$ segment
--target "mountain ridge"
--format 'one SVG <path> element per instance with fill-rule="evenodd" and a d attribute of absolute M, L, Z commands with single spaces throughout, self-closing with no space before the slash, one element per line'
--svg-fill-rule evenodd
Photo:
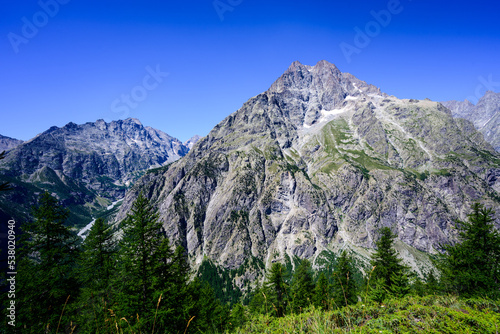
<path fill-rule="evenodd" d="M 103 119 L 78 125 L 72 122 L 60 127 L 54 126 L 9 151 L 4 160 L 0 162 L 0 178 L 10 182 L 15 189 L 4 196 L 1 210 L 7 215 L 27 217 L 27 213 L 22 214 L 22 207 L 29 208 L 36 202 L 35 193 L 46 190 L 53 193 L 66 205 L 72 207 L 72 221 L 90 222 L 92 215 L 103 210 L 111 203 L 124 196 L 128 187 L 148 169 L 159 167 L 177 160 L 189 151 L 179 140 L 149 126 L 145 126 L 137 119 L 131 118 L 106 123 Z M 8 202 L 18 209 L 13 212 Z"/>
<path fill-rule="evenodd" d="M 383 93 L 377 88 L 339 70 L 335 65 L 322 61 L 312 67 L 295 62 L 264 92 L 251 98 L 237 111 L 226 117 L 183 158 L 163 170 L 144 176 L 127 194 L 115 221 L 123 219 L 140 191 L 148 194 L 159 212 L 168 236 L 185 247 L 193 263 L 199 264 L 207 257 L 222 267 L 234 269 L 244 265 L 249 258 L 258 258 L 267 265 L 275 261 L 284 262 L 295 257 L 308 258 L 317 266 L 320 259 L 347 246 L 366 260 L 377 236 L 378 227 L 391 226 L 398 236 L 398 246 L 405 255 L 405 261 L 422 273 L 429 271 L 430 261 L 421 252 L 434 253 L 439 250 L 439 245 L 455 239 L 453 224 L 456 219 L 465 219 L 469 205 L 478 200 L 490 206 L 499 206 L 500 176 L 500 157 L 467 120 L 454 119 L 449 110 L 439 103 L 428 100 L 401 100 Z M 258 271 L 243 275 L 249 279 L 258 275 Z M 243 277 L 236 284 L 242 286 Z"/>
<path fill-rule="evenodd" d="M 496 151 L 500 152 L 500 94 L 489 90 L 481 97 L 476 105 L 473 104 L 467 100 L 463 101 L 446 101 L 441 103 L 451 110 L 454 117 L 458 117 L 466 119 L 472 122 L 477 129 L 484 135 L 486 141 L 487 141 L 494 147 Z"/>
<path fill-rule="evenodd" d="M 7 151 L 12 149 L 23 143 L 23 141 L 18 139 L 13 138 L 1 135 L 0 136 L 0 152 Z"/>

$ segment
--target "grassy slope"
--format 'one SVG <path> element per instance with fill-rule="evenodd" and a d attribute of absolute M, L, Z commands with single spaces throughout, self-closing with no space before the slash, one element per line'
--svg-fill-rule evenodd
<path fill-rule="evenodd" d="M 452 296 L 428 296 L 424 297 L 408 297 L 398 300 L 391 300 L 381 305 L 373 303 L 359 304 L 332 311 L 323 311 L 313 308 L 299 315 L 289 315 L 282 318 L 274 318 L 267 316 L 255 316 L 242 328 L 238 329 L 235 333 L 497 333 L 500 328 L 500 303 L 481 299 L 467 300 L 462 300 Z"/>

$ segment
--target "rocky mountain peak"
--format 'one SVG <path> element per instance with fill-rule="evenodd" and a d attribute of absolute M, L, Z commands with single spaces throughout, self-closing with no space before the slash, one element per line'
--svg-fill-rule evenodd
<path fill-rule="evenodd" d="M 454 117 L 463 118 L 472 122 L 476 128 L 483 134 L 485 139 L 498 151 L 500 151 L 500 93 L 496 93 L 492 91 L 487 91 L 483 97 L 481 97 L 476 105 L 473 104 L 467 100 L 463 101 L 449 101 L 443 102 L 444 106 L 450 109 Z"/>
<path fill-rule="evenodd" d="M 296 257 L 316 259 L 344 247 L 349 247 L 362 253 L 374 246 L 378 227 L 387 226 L 394 229 L 404 250 L 416 255 L 415 250 L 434 252 L 446 241 L 453 238 L 451 225 L 457 218 L 464 219 L 468 205 L 479 199 L 498 205 L 497 194 L 500 189 L 499 156 L 474 128 L 470 122 L 453 119 L 449 111 L 439 103 L 428 100 L 403 100 L 382 93 L 378 88 L 340 71 L 331 63 L 322 61 L 312 67 L 295 62 L 272 84 L 269 90 L 251 98 L 241 108 L 224 119 L 183 158 L 164 169 L 148 174 L 128 193 L 116 219 L 123 220 L 140 190 L 151 195 L 151 201 L 157 206 L 167 234 L 173 240 L 180 240 L 193 262 L 200 263 L 207 257 L 226 268 L 237 268 L 252 256 L 267 264 Z"/>
<path fill-rule="evenodd" d="M 304 65 L 298 61 L 293 62 L 290 66 L 276 82 L 271 87 L 269 91 L 278 93 L 282 93 L 286 90 L 297 90 L 318 89 L 322 90 L 327 89 L 334 85 L 339 84 L 342 78 L 342 74 L 335 65 L 324 60 L 318 62 L 315 66 Z"/>
<path fill-rule="evenodd" d="M 133 118 L 128 118 L 122 121 L 124 122 L 122 123 L 127 124 L 133 124 L 142 126 L 142 124 L 139 119 Z"/>
<path fill-rule="evenodd" d="M 354 76 L 348 73 L 343 73 L 333 64 L 325 60 L 321 60 L 314 66 L 304 65 L 296 61 L 273 83 L 268 92 L 274 93 L 295 92 L 300 91 L 306 97 L 311 97 L 311 95 L 321 95 L 326 94 L 327 99 L 322 100 L 328 106 L 332 107 L 346 96 L 350 95 L 355 96 L 366 93 L 382 94 L 378 88 L 358 79 Z"/>
<path fill-rule="evenodd" d="M 483 97 L 478 101 L 477 106 L 485 105 L 486 106 L 493 109 L 497 109 L 500 104 L 500 93 L 496 93 L 492 91 L 487 91 Z"/>
<path fill-rule="evenodd" d="M 488 90 L 483 97 L 484 98 L 488 98 L 493 97 L 500 96 L 500 92 L 498 93 L 495 92 L 491 90 Z"/>
<path fill-rule="evenodd" d="M 190 138 L 190 139 L 185 142 L 184 141 L 184 146 L 186 146 L 190 151 L 193 147 L 202 137 L 201 137 L 198 135 L 194 135 L 194 136 Z"/>

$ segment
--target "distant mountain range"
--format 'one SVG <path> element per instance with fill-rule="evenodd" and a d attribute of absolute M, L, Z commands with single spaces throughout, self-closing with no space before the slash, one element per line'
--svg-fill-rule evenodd
<path fill-rule="evenodd" d="M 489 207 L 500 208 L 500 156 L 467 119 L 457 118 L 441 103 L 428 100 L 400 99 L 381 92 L 378 88 L 341 71 L 333 64 L 322 61 L 312 67 L 295 61 L 268 90 L 250 99 L 238 110 L 222 121 L 183 158 L 166 167 L 143 176 L 127 194 L 115 221 L 125 218 L 139 192 L 146 192 L 158 209 L 169 237 L 182 243 L 195 265 L 207 258 L 223 268 L 242 268 L 244 274 L 234 278 L 234 284 L 241 287 L 263 273 L 262 268 L 248 266 L 256 258 L 267 266 L 276 261 L 294 263 L 295 258 L 309 258 L 316 267 L 335 257 L 340 249 L 350 249 L 362 263 L 366 263 L 381 226 L 389 226 L 398 236 L 397 247 L 407 263 L 421 272 L 427 272 L 431 264 L 426 254 L 438 252 L 441 244 L 456 240 L 456 231 L 453 226 L 456 219 L 465 219 L 473 202 L 480 201 Z"/>
<path fill-rule="evenodd" d="M 466 119 L 472 122 L 478 130 L 482 133 L 487 141 L 500 153 L 500 93 L 496 93 L 492 91 L 487 91 L 485 95 L 480 99 L 476 105 L 473 104 L 467 100 L 463 101 L 450 101 L 442 102 L 445 106 L 451 110 L 454 117 L 458 117 Z"/>
<path fill-rule="evenodd" d="M 131 184 L 151 168 L 158 168 L 178 160 L 190 150 L 182 142 L 158 130 L 142 125 L 138 119 L 128 119 L 107 123 L 101 120 L 80 125 L 70 123 L 61 128 L 53 127 L 26 142 L 0 138 L 7 149 L 11 148 L 4 160 L 0 162 L 0 180 L 10 182 L 14 189 L 2 195 L 0 199 L 0 213 L 7 217 L 26 218 L 31 207 L 35 202 L 37 194 L 45 190 L 54 194 L 71 210 L 70 223 L 77 226 L 85 225 L 95 216 L 105 211 L 110 204 L 123 197 Z"/>
<path fill-rule="evenodd" d="M 16 139 L 0 135 L 0 152 L 9 150 L 16 147 L 24 142 L 21 140 Z"/>

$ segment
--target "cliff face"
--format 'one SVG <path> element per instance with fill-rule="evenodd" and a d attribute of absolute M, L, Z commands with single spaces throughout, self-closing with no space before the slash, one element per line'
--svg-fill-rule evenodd
<path fill-rule="evenodd" d="M 172 240 L 179 240 L 187 250 L 193 263 L 201 263 L 205 255 L 225 268 L 236 268 L 253 256 L 268 264 L 296 256 L 310 259 L 315 263 L 328 252 L 347 246 L 366 259 L 377 238 L 377 228 L 389 225 L 399 236 L 398 247 L 408 263 L 418 268 L 425 257 L 422 252 L 435 253 L 440 244 L 456 238 L 451 224 L 458 218 L 465 219 L 471 203 L 478 201 L 499 208 L 500 176 L 500 156 L 467 121 L 453 118 L 449 110 L 438 102 L 397 99 L 347 73 L 343 73 L 325 60 L 312 67 L 295 62 L 267 91 L 254 97 L 220 123 L 183 158 L 168 167 L 145 176 L 128 192 L 117 218 L 124 218 L 140 190 L 150 197 L 159 210 L 167 233 Z"/>
<path fill-rule="evenodd" d="M 73 221 L 80 223 L 90 219 L 93 214 L 104 209 L 111 203 L 124 196 L 131 183 L 142 175 L 145 170 L 173 162 L 186 154 L 188 150 L 180 141 L 150 127 L 144 127 L 136 118 L 108 123 L 101 121 L 79 125 L 70 123 L 61 128 L 53 127 L 34 138 L 12 149 L 0 164 L 0 178 L 11 182 L 15 190 L 5 194 L 2 199 L 2 211 L 8 215 L 25 217 L 39 192 L 46 190 L 54 194 L 72 210 Z"/>
<path fill-rule="evenodd" d="M 466 119 L 472 122 L 476 128 L 484 135 L 485 140 L 491 144 L 495 149 L 496 151 L 500 152 L 500 93 L 496 93 L 489 91 L 478 101 L 477 105 L 474 105 L 468 101 L 451 101 L 443 102 L 444 105 L 451 110 L 454 117 L 458 117 Z"/>

